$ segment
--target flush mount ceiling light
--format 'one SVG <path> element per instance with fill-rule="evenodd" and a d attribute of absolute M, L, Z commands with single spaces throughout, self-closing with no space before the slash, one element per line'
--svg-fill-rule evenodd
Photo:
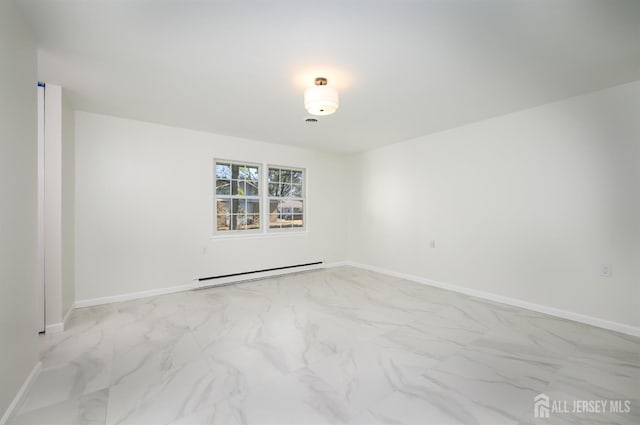
<path fill-rule="evenodd" d="M 329 115 L 334 113 L 339 107 L 339 100 L 338 93 L 336 89 L 327 85 L 327 79 L 322 77 L 315 78 L 315 86 L 306 89 L 304 95 L 304 105 L 309 114 L 319 116 Z"/>

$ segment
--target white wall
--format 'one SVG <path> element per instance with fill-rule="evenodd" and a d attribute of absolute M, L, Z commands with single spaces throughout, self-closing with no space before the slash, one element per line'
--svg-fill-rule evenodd
<path fill-rule="evenodd" d="M 629 84 L 370 151 L 353 157 L 354 181 L 350 241 L 350 259 L 356 262 L 604 319 L 636 326 L 640 324 L 640 82 Z M 599 277 L 601 265 L 612 263 L 612 277 Z M 429 248 L 429 240 L 436 240 L 436 248 Z"/>
<path fill-rule="evenodd" d="M 0 213 L 0 342 L 0 418 L 4 414 L 37 361 L 37 339 L 35 301 L 36 261 L 36 195 L 37 191 L 36 166 L 37 159 L 36 70 L 36 51 L 34 43 L 13 1 L 0 1 Z"/>
<path fill-rule="evenodd" d="M 195 278 L 318 261 L 332 262 L 346 260 L 347 254 L 345 186 L 345 159 L 339 156 L 308 150 L 80 112 L 76 112 L 76 174 L 75 178 L 76 226 L 76 300 L 83 300 L 188 284 Z M 260 237 L 249 239 L 210 239 L 214 226 L 213 173 L 213 158 L 219 158 L 304 167 L 308 170 L 308 232 L 294 236 Z"/>

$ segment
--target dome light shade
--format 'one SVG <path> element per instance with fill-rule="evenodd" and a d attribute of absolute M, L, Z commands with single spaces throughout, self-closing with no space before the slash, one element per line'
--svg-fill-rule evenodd
<path fill-rule="evenodd" d="M 309 114 L 319 116 L 329 115 L 334 113 L 339 107 L 339 99 L 337 90 L 335 88 L 327 86 L 327 80 L 324 78 L 316 78 L 315 82 L 315 86 L 307 88 L 304 93 L 304 105 Z"/>

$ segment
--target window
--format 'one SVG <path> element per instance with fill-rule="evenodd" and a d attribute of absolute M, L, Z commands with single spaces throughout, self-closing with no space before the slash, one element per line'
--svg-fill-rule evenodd
<path fill-rule="evenodd" d="M 268 190 L 269 218 L 268 223 L 269 229 L 284 229 L 303 228 L 305 223 L 304 212 L 304 198 L 305 194 L 304 179 L 304 170 L 282 167 L 268 166 Z"/>
<path fill-rule="evenodd" d="M 215 231 L 216 235 L 254 233 L 263 234 L 267 231 L 291 231 L 302 230 L 306 228 L 305 211 L 305 169 L 260 164 L 228 160 L 215 160 L 215 214 Z"/>
<path fill-rule="evenodd" d="M 260 188 L 261 181 L 260 174 L 260 166 L 256 164 L 231 162 L 232 161 L 215 161 L 215 176 L 216 232 L 227 232 L 260 230 L 261 193 Z"/>

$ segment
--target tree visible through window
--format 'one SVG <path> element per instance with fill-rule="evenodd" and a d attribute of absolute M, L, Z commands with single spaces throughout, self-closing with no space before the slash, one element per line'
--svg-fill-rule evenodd
<path fill-rule="evenodd" d="M 260 230 L 260 205 L 261 201 L 260 184 L 260 165 L 222 161 L 215 161 L 215 177 L 216 189 L 215 193 L 216 205 L 216 231 Z"/>
<path fill-rule="evenodd" d="M 297 169 L 269 166 L 268 171 L 269 225 L 269 229 L 300 228 L 304 227 L 304 171 L 301 169 Z"/>

